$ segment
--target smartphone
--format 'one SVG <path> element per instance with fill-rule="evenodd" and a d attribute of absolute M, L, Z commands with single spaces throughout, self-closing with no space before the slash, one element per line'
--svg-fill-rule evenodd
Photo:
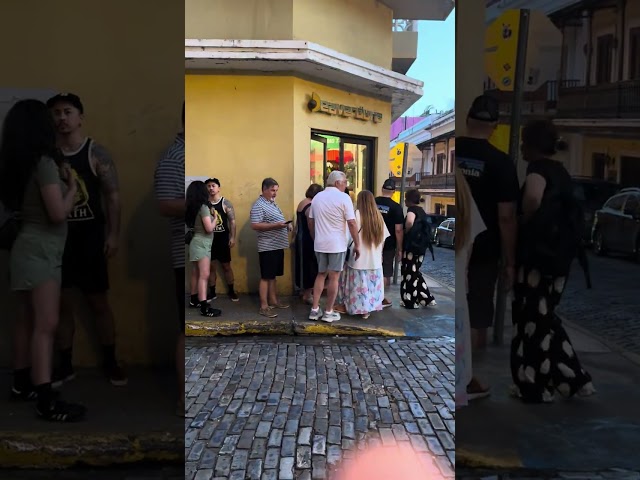
<path fill-rule="evenodd" d="M 288 220 L 290 221 L 286 221 L 285 224 L 290 224 L 294 221 L 292 220 Z"/>

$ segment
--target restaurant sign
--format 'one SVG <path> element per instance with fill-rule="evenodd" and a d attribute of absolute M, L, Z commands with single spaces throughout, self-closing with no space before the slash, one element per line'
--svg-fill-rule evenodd
<path fill-rule="evenodd" d="M 320 97 L 317 93 L 313 93 L 310 100 L 307 105 L 308 109 L 312 112 L 316 112 L 345 117 L 351 117 L 358 120 L 365 121 L 373 121 L 373 123 L 380 123 L 383 117 L 382 113 L 372 111 L 368 110 L 363 107 L 356 107 L 344 105 L 323 100 Z"/>

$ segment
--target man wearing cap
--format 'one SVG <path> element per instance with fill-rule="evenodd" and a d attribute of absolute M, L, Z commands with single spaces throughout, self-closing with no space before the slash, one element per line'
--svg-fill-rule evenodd
<path fill-rule="evenodd" d="M 519 184 L 514 162 L 507 154 L 493 146 L 489 140 L 497 125 L 499 118 L 499 106 L 496 100 L 483 94 L 474 100 L 467 116 L 468 135 L 456 138 L 456 153 L 457 165 L 462 171 L 469 185 L 473 197 L 487 229 L 476 237 L 468 267 L 468 302 L 470 321 L 472 332 L 472 349 L 477 350 L 485 348 L 487 341 L 487 329 L 493 325 L 495 288 L 501 265 L 507 287 L 511 288 L 514 279 L 515 245 L 517 229 L 516 214 L 516 207 L 519 194 Z"/>
<path fill-rule="evenodd" d="M 383 217 L 386 226 L 389 232 L 395 232 L 395 234 L 388 237 L 384 243 L 383 252 L 383 271 L 385 290 L 385 294 L 389 287 L 394 268 L 394 262 L 400 261 L 402 257 L 402 251 L 404 227 L 404 215 L 402 207 L 391 198 L 396 190 L 396 184 L 394 179 L 390 178 L 383 183 L 381 196 L 376 197 L 376 204 Z M 390 307 L 393 303 L 385 297 L 382 302 L 383 307 Z"/>
<path fill-rule="evenodd" d="M 68 219 L 68 236 L 63 257 L 62 274 L 61 315 L 58 331 L 58 339 L 61 361 L 58 369 L 54 374 L 54 384 L 58 385 L 75 377 L 72 361 L 72 350 L 75 327 L 74 310 L 71 288 L 78 288 L 86 299 L 95 319 L 103 348 L 105 376 L 115 386 L 127 385 L 127 376 L 115 359 L 115 322 L 107 295 L 109 287 L 107 261 L 117 253 L 119 247 L 120 217 L 119 181 L 115 165 L 109 152 L 102 146 L 83 134 L 84 109 L 80 97 L 71 93 L 61 93 L 49 99 L 47 105 L 52 113 L 57 131 L 58 146 L 64 155 L 78 184 L 74 208 Z"/>
<path fill-rule="evenodd" d="M 235 247 L 236 231 L 235 211 L 231 202 L 220 194 L 220 181 L 216 178 L 212 178 L 205 182 L 210 195 L 209 200 L 212 206 L 211 210 L 214 220 L 214 237 L 212 245 L 211 256 L 210 285 L 208 297 L 213 300 L 217 299 L 216 288 L 216 262 L 220 263 L 222 267 L 227 285 L 227 294 L 230 300 L 236 302 L 240 300 L 234 289 L 234 275 L 231 265 L 231 248 Z"/>

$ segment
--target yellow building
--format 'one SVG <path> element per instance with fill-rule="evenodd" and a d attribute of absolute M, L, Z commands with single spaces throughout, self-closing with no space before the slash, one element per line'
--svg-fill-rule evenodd
<path fill-rule="evenodd" d="M 5 0 L 0 8 L 2 12 L 11 11 L 0 30 L 0 41 L 3 66 L 0 81 L 0 114 L 4 114 L 16 99 L 33 97 L 45 100 L 52 93 L 69 91 L 79 94 L 85 106 L 85 132 L 110 149 L 119 172 L 121 186 L 122 218 L 120 250 L 109 266 L 111 287 L 110 298 L 115 314 L 119 354 L 128 365 L 171 364 L 174 353 L 177 328 L 167 224 L 156 211 L 153 188 L 153 172 L 157 161 L 179 130 L 183 90 L 182 41 L 179 30 L 171 27 L 183 14 L 182 3 L 147 0 L 99 2 L 72 0 L 61 2 L 44 2 L 37 0 Z M 8 291 L 6 251 L 0 254 L 0 363 L 7 367 L 11 361 L 14 300 Z M 74 354 L 78 366 L 94 366 L 101 358 L 93 321 L 86 318 L 78 318 Z"/>
<path fill-rule="evenodd" d="M 225 0 L 186 0 L 185 60 L 186 70 L 185 86 L 187 130 L 186 181 L 214 176 L 220 179 L 223 193 L 234 203 L 237 216 L 238 242 L 232 253 L 237 292 L 257 291 L 258 275 L 256 237 L 249 224 L 250 207 L 259 195 L 262 178 L 273 177 L 281 184 L 277 201 L 287 217 L 294 218 L 295 208 L 312 182 L 323 184 L 328 172 L 337 168 L 347 173 L 350 188 L 356 193 L 364 189 L 377 192 L 388 175 L 388 152 L 390 124 L 422 96 L 422 83 L 391 70 L 394 58 L 401 58 L 404 70 L 411 43 L 395 34 L 411 33 L 416 43 L 415 32 L 392 32 L 393 19 L 445 19 L 452 10 L 454 2 L 447 0 L 414 1 L 338 0 L 255 0 L 248 2 Z M 282 294 L 292 292 L 291 268 L 278 284 Z"/>

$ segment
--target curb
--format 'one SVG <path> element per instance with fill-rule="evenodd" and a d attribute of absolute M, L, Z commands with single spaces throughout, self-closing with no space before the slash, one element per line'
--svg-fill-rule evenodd
<path fill-rule="evenodd" d="M 556 314 L 563 324 L 567 325 L 571 328 L 578 331 L 582 334 L 600 342 L 611 351 L 620 355 L 636 365 L 640 366 L 640 355 L 626 350 L 618 345 L 603 338 L 567 319 L 566 315 L 556 313 Z"/>
<path fill-rule="evenodd" d="M 0 458 L 2 458 L 2 468 L 23 468 L 58 469 L 79 466 L 105 466 L 143 463 L 184 464 L 184 438 L 165 432 L 140 435 L 114 434 L 84 434 L 68 432 L 34 433 L 4 432 L 0 434 Z"/>
<path fill-rule="evenodd" d="M 242 336 L 247 335 L 271 335 L 278 336 L 289 335 L 312 336 L 368 336 L 391 337 L 406 337 L 404 330 L 363 326 L 348 325 L 337 323 L 299 323 L 295 320 L 287 321 L 269 321 L 254 320 L 246 322 L 216 321 L 200 320 L 196 321 L 187 321 L 185 328 L 186 337 Z"/>
<path fill-rule="evenodd" d="M 456 448 L 456 467 L 464 468 L 498 470 L 507 470 L 520 469 L 524 468 L 519 456 L 507 455 L 499 457 L 481 454 L 460 448 Z"/>
<path fill-rule="evenodd" d="M 432 276 L 428 274 L 422 273 L 423 275 L 433 282 L 437 284 L 442 288 L 449 290 L 450 292 L 455 294 L 455 288 L 452 288 L 444 284 L 443 283 Z"/>

